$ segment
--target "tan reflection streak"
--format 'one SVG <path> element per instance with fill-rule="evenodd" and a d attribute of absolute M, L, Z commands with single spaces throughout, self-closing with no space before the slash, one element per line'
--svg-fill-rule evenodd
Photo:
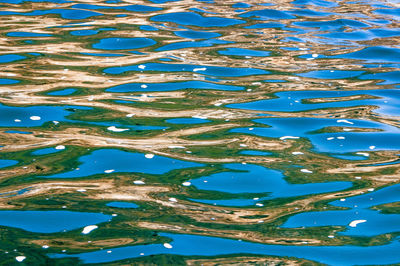
<path fill-rule="evenodd" d="M 31 184 L 23 186 L 21 185 L 11 188 L 6 191 L 1 191 L 0 193 L 7 193 L 11 191 L 18 191 L 22 189 L 29 189 L 25 193 L 18 195 L 13 196 L 13 199 L 27 198 L 40 195 L 47 195 L 51 192 L 51 195 L 62 194 L 68 192 L 75 192 L 79 189 L 84 189 L 88 191 L 100 191 L 109 190 L 114 187 L 112 180 L 104 180 L 89 181 L 64 181 L 56 182 L 48 181 L 50 182 L 42 181 L 41 183 Z M 6 209 L 15 208 L 15 206 L 8 204 L 9 198 L 0 198 L 0 207 Z"/>
<path fill-rule="evenodd" d="M 107 94 L 71 98 L 57 99 L 59 100 L 49 97 L 40 97 L 42 96 L 27 97 L 25 93 L 17 93 L 19 94 L 10 95 L 12 98 L 0 98 L 0 101 L 5 104 L 18 105 L 22 105 L 26 104 L 30 105 L 35 104 L 57 104 L 61 103 L 67 105 L 74 105 L 90 107 L 96 107 L 116 111 L 127 114 L 134 114 L 139 117 L 163 117 L 167 118 L 172 117 L 185 117 L 200 116 L 210 118 L 223 119 L 230 118 L 228 119 L 247 118 L 255 116 L 255 111 L 232 109 L 221 109 L 217 110 L 213 109 L 203 109 L 181 110 L 167 111 L 152 109 L 137 108 L 129 106 L 93 101 L 94 99 L 98 100 L 105 99 L 121 99 L 119 95 Z M 146 96 L 134 97 L 138 99 L 147 99 L 148 97 L 162 95 L 164 96 L 170 94 L 168 93 L 148 93 Z M 172 97 L 177 93 L 170 93 Z"/>
<path fill-rule="evenodd" d="M 60 238 L 58 237 L 54 239 L 27 240 L 24 240 L 36 245 L 42 246 L 46 245 L 52 248 L 72 249 L 89 250 L 94 249 L 98 250 L 100 246 L 101 247 L 107 248 L 121 246 L 131 244 L 133 243 L 137 244 L 143 241 L 136 241 L 131 238 L 118 238 L 99 240 L 93 240 L 89 243 L 86 241 L 78 241 L 73 239 L 65 238 Z"/>
<path fill-rule="evenodd" d="M 32 134 L 28 134 L 20 135 L 11 139 L 7 133 L 0 134 L 4 139 L 6 146 L 2 147 L 2 151 L 6 152 L 30 149 L 61 144 L 68 145 L 78 145 L 96 147 L 118 147 L 153 152 L 162 155 L 166 155 L 176 157 L 175 155 L 164 152 L 160 152 L 161 149 L 167 149 L 170 145 L 183 146 L 205 146 L 224 145 L 238 141 L 238 138 L 217 140 L 185 140 L 168 136 L 166 137 L 158 137 L 143 139 L 121 139 L 81 133 L 81 129 L 72 129 L 70 128 L 61 133 L 55 132 L 39 132 L 44 137 L 39 137 Z M 231 162 L 235 159 L 223 159 L 200 158 L 193 156 L 183 155 L 178 157 L 190 160 L 221 162 Z M 232 124 L 221 126 L 221 128 L 229 128 L 238 125 Z M 207 130 L 210 131 L 214 131 L 213 126 Z"/>
<path fill-rule="evenodd" d="M 305 264 L 301 259 L 297 260 L 284 258 L 262 257 L 240 256 L 234 256 L 236 257 L 223 258 L 201 259 L 188 259 L 184 262 L 189 266 L 196 266 L 200 265 L 205 266 L 213 266 L 220 265 L 231 266 L 254 265 L 282 266 L 291 266 L 318 265 L 317 263 L 313 264 L 311 261 L 309 264 Z"/>
<path fill-rule="evenodd" d="M 326 172 L 332 174 L 360 174 L 358 175 L 369 174 L 364 176 L 363 177 L 363 178 L 368 179 L 378 180 L 382 182 L 396 182 L 400 180 L 400 169 L 398 166 L 394 165 L 369 166 L 364 166 L 347 164 L 345 167 L 340 167 L 331 169 L 327 169 Z M 394 174 L 381 174 L 378 176 L 370 176 L 369 173 L 378 173 L 383 170 L 388 169 L 393 169 L 396 168 Z"/>
<path fill-rule="evenodd" d="M 170 231 L 185 234 L 185 233 L 201 235 L 211 235 L 217 237 L 240 239 L 255 242 L 270 244 L 287 244 L 291 245 L 302 244 L 301 242 L 306 241 L 310 244 L 314 245 L 319 244 L 323 241 L 315 239 L 281 238 L 273 238 L 263 234 L 253 231 L 224 230 L 219 229 L 217 230 L 209 228 L 204 228 L 188 224 L 182 225 L 174 225 L 164 224 L 152 222 L 138 222 L 137 226 L 148 229 L 155 230 L 166 231 Z"/>

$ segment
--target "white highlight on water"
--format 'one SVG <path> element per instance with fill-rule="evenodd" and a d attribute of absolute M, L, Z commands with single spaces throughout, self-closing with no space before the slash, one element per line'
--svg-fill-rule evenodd
<path fill-rule="evenodd" d="M 304 173 L 314 173 L 310 170 L 306 169 L 301 169 L 300 171 Z"/>
<path fill-rule="evenodd" d="M 110 170 L 106 170 L 103 172 L 107 173 L 111 173 L 115 171 L 114 169 L 108 169 Z"/>
<path fill-rule="evenodd" d="M 33 120 L 38 121 L 36 120 L 41 120 L 41 117 L 39 116 L 31 116 L 30 119 Z"/>
<path fill-rule="evenodd" d="M 91 225 L 84 227 L 84 228 L 82 232 L 82 234 L 88 234 L 92 231 L 98 228 L 98 226 L 96 225 Z"/>
<path fill-rule="evenodd" d="M 129 129 L 122 128 L 118 128 L 114 126 L 111 126 L 107 128 L 107 130 L 115 132 L 121 132 L 129 130 Z"/>
<path fill-rule="evenodd" d="M 170 145 L 172 146 L 168 146 L 168 148 L 172 149 L 176 148 L 174 149 L 185 149 L 185 147 L 184 146 L 180 146 Z"/>
<path fill-rule="evenodd" d="M 351 227 L 356 227 L 358 224 L 367 222 L 367 220 L 355 220 L 349 223 L 350 228 Z"/>
<path fill-rule="evenodd" d="M 173 248 L 171 244 L 167 243 L 164 243 L 163 246 L 168 249 L 169 249 Z"/>
<path fill-rule="evenodd" d="M 186 181 L 181 184 L 184 186 L 190 186 L 191 184 L 191 182 L 187 181 Z"/>
<path fill-rule="evenodd" d="M 19 262 L 21 262 L 27 258 L 24 256 L 17 256 L 15 259 Z"/>
<path fill-rule="evenodd" d="M 150 159 L 152 159 L 154 156 L 154 154 L 145 154 L 145 158 Z"/>
<path fill-rule="evenodd" d="M 295 136 L 283 136 L 279 138 L 281 139 L 279 140 L 292 139 L 299 139 L 299 137 Z"/>
<path fill-rule="evenodd" d="M 341 119 L 337 120 L 337 123 L 343 123 L 352 124 L 353 126 L 354 123 L 345 119 Z"/>

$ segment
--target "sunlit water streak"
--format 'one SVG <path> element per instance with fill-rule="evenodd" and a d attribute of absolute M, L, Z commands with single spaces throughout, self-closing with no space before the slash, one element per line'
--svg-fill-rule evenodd
<path fill-rule="evenodd" d="M 400 263 L 399 247 L 400 105 L 399 1 L 327 1 L 323 0 L 263 1 L 143 0 L 107 1 L 25 0 L 0 0 L 0 236 L 0 258 L 2 264 L 25 263 L 30 265 L 96 263 L 175 265 L 229 263 L 301 264 L 306 261 L 334 265 L 379 265 Z"/>

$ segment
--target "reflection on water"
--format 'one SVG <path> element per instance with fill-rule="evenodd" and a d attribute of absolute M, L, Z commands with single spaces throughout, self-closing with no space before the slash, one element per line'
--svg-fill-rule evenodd
<path fill-rule="evenodd" d="M 313 262 L 334 265 L 368 265 L 399 264 L 399 215 L 400 85 L 399 6 L 397 1 L 354 1 L 298 0 L 280 1 L 126 0 L 122 1 L 0 0 L 0 178 L 0 257 L 3 264 L 11 265 L 19 261 L 30 265 L 96 263 L 176 265 L 222 263 L 298 264 Z"/>

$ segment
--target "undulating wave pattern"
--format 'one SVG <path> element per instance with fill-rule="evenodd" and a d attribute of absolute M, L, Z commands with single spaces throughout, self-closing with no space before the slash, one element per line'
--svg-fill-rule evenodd
<path fill-rule="evenodd" d="M 90 263 L 105 265 L 149 264 L 162 265 L 266 264 L 271 265 L 323 264 L 334 265 L 373 265 L 400 264 L 400 1 L 278 0 L 257 1 L 187 0 L 0 0 L 0 265 L 72 265 Z"/>

